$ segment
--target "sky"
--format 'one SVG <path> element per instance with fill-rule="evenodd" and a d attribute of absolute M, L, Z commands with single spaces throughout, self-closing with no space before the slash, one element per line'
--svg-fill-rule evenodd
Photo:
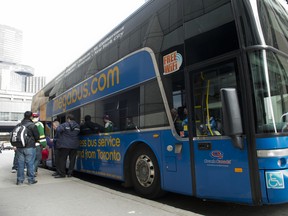
<path fill-rule="evenodd" d="M 13 27 L 22 31 L 23 37 L 22 64 L 30 66 L 34 69 L 34 76 L 46 76 L 47 83 L 71 64 L 92 47 L 122 21 L 142 5 L 146 0 L 51 0 L 1 0 L 0 24 Z"/>
<path fill-rule="evenodd" d="M 1 0 L 0 24 L 10 26 L 18 29 L 23 32 L 23 37 L 22 64 L 30 66 L 34 68 L 35 76 L 47 76 L 47 83 L 91 48 L 115 27 L 138 8 L 145 3 L 145 0 L 48 0 Z M 279 0 L 286 5 L 286 10 L 288 8 L 286 0 Z"/>

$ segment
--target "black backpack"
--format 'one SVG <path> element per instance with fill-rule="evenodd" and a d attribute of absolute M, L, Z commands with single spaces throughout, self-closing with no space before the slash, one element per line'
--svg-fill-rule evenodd
<path fill-rule="evenodd" d="M 17 147 L 25 147 L 28 142 L 29 139 L 28 132 L 29 129 L 24 125 L 20 123 L 21 124 L 16 125 L 12 131 L 10 137 L 10 142 L 12 146 Z M 28 127 L 30 125 L 29 123 Z M 31 124 L 33 124 L 32 122 Z"/>

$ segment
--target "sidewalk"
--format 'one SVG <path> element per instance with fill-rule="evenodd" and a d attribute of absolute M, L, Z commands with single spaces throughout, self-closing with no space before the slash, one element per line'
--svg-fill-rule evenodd
<path fill-rule="evenodd" d="M 53 171 L 45 169 L 39 168 L 37 177 L 38 183 L 34 185 L 27 185 L 27 178 L 22 186 L 16 186 L 16 173 L 11 173 L 11 169 L 14 155 L 14 150 L 6 150 L 0 153 L 0 215 L 3 216 L 76 216 L 91 216 L 100 215 L 107 216 L 142 215 L 153 216 L 198 215 L 188 211 L 182 210 L 146 199 L 112 190 L 108 188 L 80 180 L 74 177 L 70 178 L 64 178 L 56 179 L 51 176 Z"/>
<path fill-rule="evenodd" d="M 0 152 L 0 181 L 1 179 L 0 189 L 5 188 L 18 187 L 29 186 L 26 178 L 23 185 L 19 186 L 16 185 L 16 183 L 17 173 L 11 173 L 12 165 L 13 165 L 14 151 L 12 150 L 5 150 L 1 152 L 3 153 L 1 154 Z M 34 179 L 37 179 L 39 184 L 44 184 L 51 183 L 52 179 L 53 181 L 55 179 L 51 178 L 51 173 L 53 173 L 53 171 L 46 169 L 39 168 L 38 171 L 38 176 Z M 0 194 L 0 199 L 2 196 L 2 194 Z"/>

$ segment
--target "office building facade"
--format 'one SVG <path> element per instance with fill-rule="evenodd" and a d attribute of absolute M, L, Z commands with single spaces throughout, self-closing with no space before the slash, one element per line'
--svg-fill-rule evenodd
<path fill-rule="evenodd" d="M 0 25 L 0 104 L 1 102 L 0 111 L 0 132 L 9 132 L 19 121 L 23 119 L 23 113 L 28 110 L 31 110 L 31 104 L 33 95 L 46 84 L 46 77 L 34 77 L 34 70 L 32 67 L 22 64 L 22 44 L 23 42 L 22 31 L 5 25 Z"/>

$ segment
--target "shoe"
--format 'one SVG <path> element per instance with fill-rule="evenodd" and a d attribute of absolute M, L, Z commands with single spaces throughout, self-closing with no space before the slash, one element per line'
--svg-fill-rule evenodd
<path fill-rule="evenodd" d="M 68 174 L 67 177 L 72 177 L 72 174 Z"/>
<path fill-rule="evenodd" d="M 12 173 L 16 173 L 18 171 L 16 169 L 12 169 L 11 172 Z"/>
<path fill-rule="evenodd" d="M 56 172 L 51 175 L 54 176 L 54 177 L 58 175 L 60 175 Z"/>
<path fill-rule="evenodd" d="M 35 180 L 31 182 L 28 182 L 29 185 L 34 184 L 35 184 L 39 181 Z"/>
<path fill-rule="evenodd" d="M 66 177 L 61 175 L 58 175 L 54 176 L 54 178 L 64 178 Z"/>
<path fill-rule="evenodd" d="M 16 185 L 22 185 L 24 183 L 22 182 L 17 182 Z"/>

